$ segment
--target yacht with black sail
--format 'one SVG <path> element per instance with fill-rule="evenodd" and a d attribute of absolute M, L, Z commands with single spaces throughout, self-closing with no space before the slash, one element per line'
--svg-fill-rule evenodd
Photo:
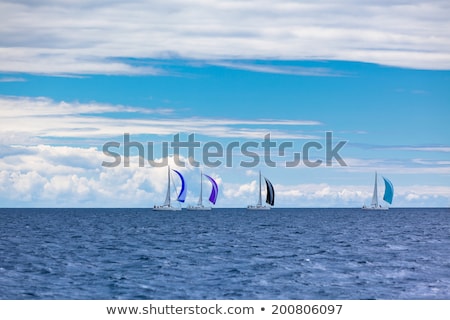
<path fill-rule="evenodd" d="M 258 201 L 256 205 L 248 205 L 247 208 L 249 210 L 270 210 L 271 208 L 274 204 L 275 197 L 275 193 L 274 188 L 271 182 L 265 176 L 264 178 L 266 186 L 266 203 L 269 205 L 262 204 L 262 192 L 261 171 L 259 171 L 259 190 Z"/>

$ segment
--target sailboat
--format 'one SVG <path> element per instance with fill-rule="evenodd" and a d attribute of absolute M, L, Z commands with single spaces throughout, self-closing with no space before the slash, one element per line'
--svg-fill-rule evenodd
<path fill-rule="evenodd" d="M 386 206 L 385 207 L 381 206 L 378 201 L 377 179 L 377 172 L 375 172 L 375 177 L 374 188 L 371 205 L 366 207 L 365 203 L 362 208 L 364 210 L 387 210 L 390 208 Z M 384 177 L 382 177 L 384 181 L 385 185 L 385 190 L 383 198 L 383 200 L 390 204 L 392 204 L 394 190 L 392 182 L 388 179 Z"/>
<path fill-rule="evenodd" d="M 262 202 L 262 198 L 261 177 L 261 171 L 259 171 L 259 194 L 258 203 L 255 205 L 248 205 L 247 209 L 250 210 L 269 210 L 272 208 L 270 207 L 274 205 L 275 194 L 273 186 L 271 182 L 265 177 L 264 178 L 266 185 L 266 203 L 270 205 L 270 206 L 263 205 Z"/>
<path fill-rule="evenodd" d="M 171 201 L 171 170 L 169 165 L 168 168 L 168 181 L 166 197 L 164 204 L 159 206 L 155 205 L 153 208 L 154 211 L 181 211 L 181 207 L 179 206 L 172 206 Z M 187 193 L 185 181 L 182 175 L 179 171 L 172 169 L 179 177 L 182 183 L 180 191 L 177 197 L 177 201 L 180 202 L 184 202 L 186 197 L 186 191 Z"/>
<path fill-rule="evenodd" d="M 204 206 L 203 203 L 203 176 L 204 176 L 210 181 L 212 188 L 211 187 L 211 192 L 209 197 L 209 201 L 213 204 L 215 204 L 217 199 L 218 193 L 218 186 L 215 180 L 211 177 L 201 172 L 200 193 L 199 199 L 197 205 L 193 206 L 188 206 L 187 210 L 191 210 L 202 211 L 211 210 L 211 206 Z"/>

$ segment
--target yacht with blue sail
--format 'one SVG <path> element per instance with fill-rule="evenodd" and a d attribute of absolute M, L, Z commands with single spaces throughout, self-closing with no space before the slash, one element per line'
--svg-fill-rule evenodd
<path fill-rule="evenodd" d="M 375 179 L 374 188 L 371 205 L 369 206 L 363 205 L 362 209 L 365 210 L 387 210 L 390 208 L 387 206 L 383 206 L 379 204 L 378 197 L 377 176 L 377 172 L 375 172 Z M 392 182 L 388 179 L 384 177 L 382 177 L 384 181 L 385 186 L 385 190 L 383 198 L 384 201 L 390 204 L 392 204 L 394 189 Z"/>
<path fill-rule="evenodd" d="M 247 208 L 249 210 L 270 210 L 272 205 L 274 205 L 275 193 L 272 183 L 265 176 L 264 178 L 266 186 L 266 203 L 270 205 L 269 206 L 263 205 L 262 202 L 262 192 L 261 171 L 259 171 L 259 196 L 258 201 L 256 205 L 248 205 Z"/>
<path fill-rule="evenodd" d="M 183 203 L 185 200 L 187 191 L 185 181 L 183 175 L 178 171 L 173 169 L 171 170 L 169 165 L 168 167 L 168 182 L 165 202 L 164 203 L 163 205 L 155 205 L 153 208 L 154 211 L 181 211 L 181 208 L 180 203 Z M 178 205 L 179 206 L 174 206 L 172 205 L 171 196 L 171 180 L 174 181 L 171 178 L 171 171 L 175 172 L 177 174 L 181 181 L 181 187 L 177 197 Z M 176 188 L 174 184 L 173 187 L 176 192 Z"/>
<path fill-rule="evenodd" d="M 205 176 L 209 181 L 211 185 L 211 191 L 210 195 L 208 199 L 210 203 L 215 204 L 217 199 L 218 193 L 218 186 L 216 182 L 213 178 L 208 175 L 202 173 L 201 171 L 200 188 L 200 194 L 199 199 L 197 205 L 189 206 L 188 205 L 187 210 L 198 211 L 203 211 L 212 210 L 211 206 L 207 206 L 203 205 L 203 176 Z"/>

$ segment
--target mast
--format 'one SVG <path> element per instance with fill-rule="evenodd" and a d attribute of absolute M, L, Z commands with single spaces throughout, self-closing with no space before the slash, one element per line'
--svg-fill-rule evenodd
<path fill-rule="evenodd" d="M 171 199 L 170 198 L 170 166 L 168 166 L 168 180 L 166 198 L 164 204 L 164 206 L 170 206 Z"/>
<path fill-rule="evenodd" d="M 256 205 L 260 206 L 262 205 L 262 201 L 261 188 L 261 172 L 259 169 L 259 195 L 258 204 Z"/>
<path fill-rule="evenodd" d="M 202 182 L 203 174 L 201 170 L 201 177 L 200 190 L 200 194 L 198 202 L 198 206 L 202 206 L 202 187 L 203 183 Z"/>
<path fill-rule="evenodd" d="M 378 202 L 377 185 L 377 172 L 375 172 L 375 179 L 373 195 L 372 200 L 372 206 L 378 207 Z"/>

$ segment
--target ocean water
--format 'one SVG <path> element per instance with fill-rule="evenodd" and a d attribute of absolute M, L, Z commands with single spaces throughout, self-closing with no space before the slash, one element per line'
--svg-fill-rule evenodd
<path fill-rule="evenodd" d="M 210 212 L 154 212 L 149 209 L 0 209 L 0 299 L 450 299 L 450 209 L 393 209 L 385 212 L 373 212 L 356 209 L 275 209 L 265 212 L 247 211 L 243 209 L 215 209 Z"/>

